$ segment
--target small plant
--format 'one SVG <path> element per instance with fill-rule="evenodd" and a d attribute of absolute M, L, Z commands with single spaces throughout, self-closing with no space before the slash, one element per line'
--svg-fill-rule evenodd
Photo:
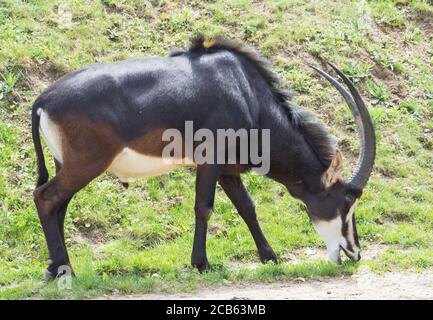
<path fill-rule="evenodd" d="M 403 38 L 405 42 L 418 43 L 422 42 L 424 38 L 422 33 L 419 28 L 411 28 L 404 33 Z"/>
<path fill-rule="evenodd" d="M 177 32 L 187 30 L 189 29 L 192 22 L 196 18 L 193 12 L 186 10 L 179 13 L 172 13 L 166 14 L 162 13 L 160 19 L 160 23 L 164 30 L 171 32 Z"/>
<path fill-rule="evenodd" d="M 397 58 L 392 56 L 386 55 L 377 55 L 376 53 L 374 58 L 377 62 L 379 64 L 383 67 L 388 69 L 396 73 L 404 73 L 405 70 L 401 61 Z"/>
<path fill-rule="evenodd" d="M 283 75 L 289 83 L 290 87 L 296 92 L 300 94 L 303 94 L 308 93 L 311 87 L 311 79 L 310 77 L 295 69 L 290 69 L 285 68 L 285 70 L 281 72 Z"/>
<path fill-rule="evenodd" d="M 421 119 L 421 115 L 423 111 L 423 105 L 416 101 L 415 99 L 411 98 L 401 102 L 400 107 L 400 109 L 404 110 L 410 114 L 416 119 Z"/>
<path fill-rule="evenodd" d="M 257 33 L 258 30 L 263 28 L 266 26 L 267 22 L 265 19 L 256 15 L 252 14 L 252 15 L 248 16 L 246 20 L 247 21 L 242 21 L 240 24 L 243 31 L 246 37 L 248 37 L 252 36 Z"/>
<path fill-rule="evenodd" d="M 416 0 L 410 2 L 410 5 L 414 11 L 421 15 L 421 14 L 429 16 L 433 16 L 433 2 L 428 0 Z"/>
<path fill-rule="evenodd" d="M 112 0 L 101 0 L 101 3 L 105 6 L 110 6 L 114 4 L 114 1 Z"/>
<path fill-rule="evenodd" d="M 396 7 L 391 2 L 385 1 L 378 1 L 372 4 L 373 14 L 374 18 L 381 24 L 388 26 L 395 27 L 402 26 L 406 24 L 406 20 L 400 13 Z"/>
<path fill-rule="evenodd" d="M 389 104 L 388 100 L 390 96 L 386 89 L 384 85 L 380 84 L 376 84 L 373 80 L 369 79 L 367 81 L 367 88 L 368 92 L 372 95 L 374 99 L 372 101 L 371 99 L 371 104 L 375 105 L 381 103 Z"/>
<path fill-rule="evenodd" d="M 348 75 L 353 81 L 357 82 L 362 79 L 370 77 L 372 65 L 368 64 L 362 64 L 357 63 L 351 64 L 353 63 L 348 63 L 350 64 L 345 65 L 343 69 L 344 73 Z"/>
<path fill-rule="evenodd" d="M 16 74 L 12 71 L 6 69 L 5 72 L 0 74 L 0 100 L 5 99 L 8 101 L 11 101 L 13 97 L 14 91 L 16 84 L 20 77 L 20 74 Z"/>

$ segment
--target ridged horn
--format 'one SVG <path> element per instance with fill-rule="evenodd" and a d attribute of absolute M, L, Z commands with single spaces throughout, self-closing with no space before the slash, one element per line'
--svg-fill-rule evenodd
<path fill-rule="evenodd" d="M 324 71 L 314 66 L 309 65 L 315 70 L 324 77 L 338 90 L 345 100 L 351 111 L 358 129 L 358 133 L 361 140 L 361 149 L 357 165 L 351 180 L 351 184 L 356 188 L 362 190 L 366 185 L 371 174 L 375 159 L 376 149 L 376 142 L 375 133 L 372 121 L 367 108 L 361 97 L 359 92 L 348 78 L 334 65 L 328 62 L 328 63 L 345 83 L 349 89 L 350 93 L 335 79 Z"/>

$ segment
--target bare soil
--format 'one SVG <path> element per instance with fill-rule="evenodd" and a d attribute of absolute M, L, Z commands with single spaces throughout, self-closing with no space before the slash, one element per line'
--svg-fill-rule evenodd
<path fill-rule="evenodd" d="M 288 299 L 300 299 L 304 300 L 329 299 L 355 300 L 359 299 L 366 300 L 375 299 L 379 300 L 388 299 L 424 299 L 433 300 L 433 271 L 426 271 L 421 273 L 409 272 L 387 273 L 380 275 L 365 270 L 360 273 L 349 277 L 331 278 L 301 282 L 280 282 L 268 284 L 262 284 L 250 283 L 241 285 L 212 288 L 203 288 L 194 293 L 158 294 L 130 295 L 114 295 L 99 297 L 99 299 L 120 299 L 169 300 L 173 299 L 184 300 L 231 300 Z"/>
<path fill-rule="evenodd" d="M 368 267 L 362 267 L 354 275 L 335 278 L 328 277 L 314 280 L 299 278 L 291 281 L 267 283 L 246 283 L 229 286 L 213 287 L 203 287 L 192 293 L 179 293 L 169 294 L 165 293 L 134 295 L 105 295 L 97 299 L 122 299 L 169 300 L 173 299 L 184 300 L 230 300 L 289 299 L 313 300 L 318 299 L 382 300 L 387 299 L 423 299 L 433 300 L 433 270 L 426 270 L 422 272 L 409 271 L 401 272 L 388 272 L 381 274 L 374 273 Z M 301 256 L 306 255 L 312 259 L 325 256 L 325 250 L 306 248 L 293 252 L 293 256 L 285 257 L 288 263 L 298 263 Z M 376 245 L 364 251 L 363 259 L 374 260 L 382 252 L 386 250 L 386 246 Z M 257 264 L 249 264 L 241 266 L 254 269 Z M 233 265 L 234 269 L 242 267 L 239 265 Z"/>

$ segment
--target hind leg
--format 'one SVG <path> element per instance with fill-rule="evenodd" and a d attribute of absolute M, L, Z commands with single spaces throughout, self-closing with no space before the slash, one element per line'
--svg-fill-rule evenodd
<path fill-rule="evenodd" d="M 72 196 L 105 170 L 107 164 L 103 163 L 93 163 L 93 165 L 84 167 L 77 162 L 73 165 L 64 164 L 56 176 L 48 182 L 36 189 L 34 193 L 34 199 L 40 220 L 45 236 L 48 248 L 49 256 L 49 264 L 46 276 L 47 280 L 57 277 L 60 266 L 70 266 L 68 255 L 64 242 L 63 225 L 67 205 Z"/>
<path fill-rule="evenodd" d="M 46 280 L 57 277 L 57 271 L 59 267 L 65 265 L 69 266 L 69 262 L 67 252 L 62 240 L 59 228 L 58 217 L 57 213 L 60 209 L 63 203 L 69 196 L 61 189 L 58 177 L 57 176 L 34 191 L 34 199 L 43 231 L 45 235 L 49 253 L 48 268 L 46 275 Z"/>
<path fill-rule="evenodd" d="M 64 222 L 68 205 L 72 197 L 71 197 L 64 201 L 63 203 L 58 211 L 57 216 L 58 222 L 58 226 L 60 233 L 63 245 L 66 248 L 65 240 L 64 235 Z M 58 174 L 62 166 L 61 163 L 56 160 L 54 160 L 55 162 L 56 174 Z M 68 261 L 69 261 L 69 257 L 67 256 Z"/>
<path fill-rule="evenodd" d="M 60 208 L 57 213 L 58 225 L 59 230 L 62 242 L 64 247 L 66 248 L 66 246 L 64 234 L 64 222 L 67 211 L 68 204 L 69 204 L 72 197 L 70 197 L 63 202 Z M 69 261 L 69 257 L 67 255 L 67 257 Z"/>

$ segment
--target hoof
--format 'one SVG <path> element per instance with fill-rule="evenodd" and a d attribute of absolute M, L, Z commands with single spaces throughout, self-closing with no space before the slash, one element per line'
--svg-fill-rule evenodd
<path fill-rule="evenodd" d="M 266 259 L 262 258 L 260 259 L 263 264 L 265 264 L 269 262 L 274 262 L 272 263 L 278 264 L 279 262 L 277 258 L 278 257 L 271 257 L 267 258 L 264 258 Z"/>
<path fill-rule="evenodd" d="M 271 248 L 268 248 L 266 251 L 261 253 L 259 252 L 260 259 L 262 263 L 266 263 L 270 261 L 275 262 L 273 263 L 278 263 L 278 259 L 276 255 Z"/>
<path fill-rule="evenodd" d="M 202 263 L 193 263 L 192 266 L 198 269 L 199 272 L 202 273 L 206 271 L 208 271 L 212 269 L 212 266 L 206 261 Z"/>
<path fill-rule="evenodd" d="M 45 282 L 49 282 L 55 279 L 55 277 L 53 273 L 46 269 L 45 271 L 44 269 L 44 280 Z"/>
<path fill-rule="evenodd" d="M 44 278 L 45 282 L 49 282 L 56 279 L 60 278 L 64 276 L 70 276 L 74 277 L 76 275 L 75 274 L 72 269 L 67 263 L 56 268 L 51 265 L 44 272 Z M 57 270 L 57 271 L 54 270 L 58 269 Z"/>

